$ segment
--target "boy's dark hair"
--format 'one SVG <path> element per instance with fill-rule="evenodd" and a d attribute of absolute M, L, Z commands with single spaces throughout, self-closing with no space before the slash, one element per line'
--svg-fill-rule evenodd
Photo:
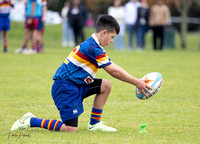
<path fill-rule="evenodd" d="M 97 33 L 103 30 L 106 30 L 110 33 L 115 31 L 117 34 L 119 33 L 120 29 L 119 25 L 115 18 L 109 15 L 104 15 L 102 16 L 97 20 L 95 28 L 95 32 L 97 32 Z"/>

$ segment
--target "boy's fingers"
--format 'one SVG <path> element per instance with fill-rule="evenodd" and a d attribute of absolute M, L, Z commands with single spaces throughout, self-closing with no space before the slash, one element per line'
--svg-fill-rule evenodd
<path fill-rule="evenodd" d="M 151 90 L 153 89 L 148 85 L 146 83 L 146 87 Z M 150 81 L 150 79 L 144 79 L 144 82 L 146 82 Z"/>
<path fill-rule="evenodd" d="M 146 88 L 145 91 L 146 91 L 150 94 L 151 94 L 149 90 Z"/>
<path fill-rule="evenodd" d="M 144 90 L 142 90 L 142 92 L 146 97 L 146 94 Z"/>
<path fill-rule="evenodd" d="M 139 93 L 142 94 L 144 92 L 141 90 L 139 90 Z"/>
<path fill-rule="evenodd" d="M 151 90 L 153 89 L 148 85 L 146 85 L 147 88 Z"/>
<path fill-rule="evenodd" d="M 152 88 L 150 86 L 146 85 L 147 86 L 143 89 L 139 89 L 139 92 L 144 94 L 146 97 L 146 93 L 145 92 L 149 93 L 150 94 L 151 94 L 149 90 L 149 89 L 152 90 Z"/>

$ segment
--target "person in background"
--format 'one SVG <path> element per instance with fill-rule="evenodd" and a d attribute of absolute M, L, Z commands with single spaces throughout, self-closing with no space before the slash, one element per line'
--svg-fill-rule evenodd
<path fill-rule="evenodd" d="M 42 17 L 40 19 L 38 27 L 38 31 L 37 44 L 37 52 L 39 53 L 43 53 L 44 52 L 43 47 L 43 39 L 44 29 L 44 25 L 46 20 L 45 16 L 46 18 L 47 5 L 47 1 L 46 0 L 42 0 Z"/>
<path fill-rule="evenodd" d="M 90 13 L 88 13 L 88 17 L 86 21 L 86 26 L 89 28 L 93 28 L 94 26 L 94 22 L 92 18 L 92 14 Z"/>
<path fill-rule="evenodd" d="M 108 14 L 112 16 L 116 19 L 119 24 L 120 28 L 120 30 L 119 34 L 115 37 L 114 42 L 114 46 L 116 50 L 124 50 L 125 46 L 124 38 L 125 34 L 125 18 L 124 20 L 125 14 L 125 10 L 123 6 L 121 6 L 121 0 L 114 0 L 113 2 L 113 6 L 109 7 L 108 10 Z"/>
<path fill-rule="evenodd" d="M 62 42 L 62 46 L 64 47 L 68 46 L 73 47 L 74 45 L 74 35 L 72 27 L 69 25 L 69 22 L 67 16 L 69 10 L 70 4 L 70 2 L 68 1 L 66 1 L 64 6 L 61 12 L 61 14 L 63 21 L 63 29 Z"/>
<path fill-rule="evenodd" d="M 152 29 L 153 33 L 153 46 L 154 50 L 160 49 L 161 50 L 163 49 L 164 35 L 164 29 L 167 24 L 168 24 L 170 17 L 170 11 L 167 5 L 165 5 L 163 0 L 157 0 L 155 4 L 151 7 L 150 12 L 150 16 L 149 23 Z M 158 44 L 158 40 L 160 41 L 159 46 Z"/>
<path fill-rule="evenodd" d="M 145 35 L 148 29 L 149 14 L 150 14 L 149 8 L 147 4 L 147 0 L 141 0 L 141 5 L 142 6 L 138 7 L 138 14 L 136 24 L 136 30 L 137 28 L 136 37 L 136 43 L 137 47 L 136 50 L 139 51 L 144 50 L 145 46 Z"/>
<path fill-rule="evenodd" d="M 6 53 L 8 52 L 7 46 L 8 44 L 8 40 L 7 31 L 11 30 L 10 29 L 10 20 L 9 16 L 11 8 L 14 7 L 13 2 L 12 0 L 0 0 L 0 32 L 4 31 L 3 32 L 3 52 Z"/>
<path fill-rule="evenodd" d="M 125 4 L 125 22 L 127 26 L 128 35 L 129 39 L 128 49 L 131 50 L 133 49 L 133 36 L 135 35 L 136 31 L 135 26 L 137 18 L 137 9 L 140 5 L 141 4 L 137 1 L 139 0 L 129 0 L 129 2 Z"/>
<path fill-rule="evenodd" d="M 80 43 L 78 39 L 79 39 L 79 37 L 81 38 L 81 42 L 83 42 L 85 40 L 83 30 L 85 23 L 85 22 L 87 18 L 87 13 L 86 8 L 82 5 L 80 0 L 73 0 L 72 2 L 72 6 L 70 6 L 69 11 L 67 16 L 68 18 L 68 22 L 69 20 L 70 25 L 73 29 L 75 37 L 75 42 L 77 46 Z"/>
<path fill-rule="evenodd" d="M 20 53 L 27 54 L 36 54 L 37 52 L 37 40 L 39 31 L 40 23 L 41 19 L 43 15 L 43 6 L 42 4 L 44 0 L 25 0 L 25 5 L 26 11 L 25 9 L 26 14 L 25 27 L 26 28 L 25 33 L 24 40 L 22 48 L 20 48 L 16 50 L 15 51 L 16 54 Z M 31 36 L 32 36 L 32 44 L 31 49 L 27 49 L 28 41 L 29 41 Z"/>
<path fill-rule="evenodd" d="M 15 54 L 17 54 L 21 53 L 27 48 L 28 42 L 31 36 L 32 32 L 27 29 L 26 26 L 27 16 L 26 18 L 27 4 L 27 0 L 24 0 L 25 14 L 25 20 L 24 27 L 25 31 L 24 36 L 24 40 L 21 48 L 15 50 Z"/>

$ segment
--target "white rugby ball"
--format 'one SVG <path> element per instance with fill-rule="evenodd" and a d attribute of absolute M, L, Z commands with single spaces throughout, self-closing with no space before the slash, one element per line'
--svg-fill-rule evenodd
<path fill-rule="evenodd" d="M 152 90 L 149 89 L 150 93 L 150 94 L 145 91 L 146 95 L 146 97 L 142 92 L 142 94 L 140 93 L 137 87 L 136 88 L 135 93 L 138 98 L 143 100 L 147 99 L 151 97 L 157 93 L 161 87 L 163 82 L 163 78 L 161 74 L 157 72 L 152 72 L 148 74 L 143 77 L 142 79 L 149 79 L 149 81 L 144 83 L 146 83 L 146 84 L 152 88 Z"/>

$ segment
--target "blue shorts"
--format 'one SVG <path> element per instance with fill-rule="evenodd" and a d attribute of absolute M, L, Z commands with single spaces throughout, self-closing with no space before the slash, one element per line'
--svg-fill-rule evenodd
<path fill-rule="evenodd" d="M 42 21 L 42 17 L 40 17 L 39 20 L 38 29 L 39 31 L 43 31 L 44 27 L 44 23 Z"/>
<path fill-rule="evenodd" d="M 9 16 L 0 16 L 0 31 L 6 31 L 10 30 L 10 21 Z"/>
<path fill-rule="evenodd" d="M 61 80 L 55 80 L 51 91 L 54 102 L 58 109 L 62 120 L 64 122 L 68 120 L 76 118 L 81 114 L 83 113 L 83 100 L 89 88 L 89 85 L 78 85 L 75 83 L 71 81 Z"/>

